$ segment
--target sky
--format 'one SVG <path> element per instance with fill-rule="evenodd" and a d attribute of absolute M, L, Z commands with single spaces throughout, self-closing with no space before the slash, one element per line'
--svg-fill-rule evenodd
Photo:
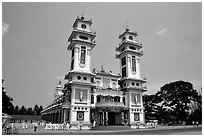
<path fill-rule="evenodd" d="M 41 105 L 44 107 L 50 104 L 54 98 L 54 92 L 59 80 L 65 83 L 63 79 L 70 69 L 70 58 L 71 52 L 67 50 L 68 43 L 67 40 L 72 30 L 72 26 L 77 16 L 84 15 L 85 19 L 93 19 L 92 29 L 96 32 L 96 46 L 91 53 L 91 69 L 95 68 L 98 70 L 103 66 L 106 71 L 111 71 L 116 74 L 120 73 L 119 60 L 115 58 L 116 53 L 115 48 L 120 42 L 118 36 L 124 32 L 127 25 L 131 31 L 137 31 L 138 35 L 138 41 L 144 44 L 142 49 L 144 53 L 140 60 L 140 68 L 142 77 L 146 77 L 147 81 L 146 85 L 148 90 L 145 94 L 154 94 L 165 84 L 180 80 L 188 81 L 192 83 L 195 89 L 200 90 L 202 86 L 202 3 L 148 3 L 129 2 L 99 3 L 84 3 L 80 2 L 74 3 L 69 2 L 65 3 L 10 3 L 3 2 L 2 7 L 2 76 L 5 80 L 3 84 L 8 94 L 14 99 L 13 104 L 21 106 L 32 107 L 36 104 Z"/>

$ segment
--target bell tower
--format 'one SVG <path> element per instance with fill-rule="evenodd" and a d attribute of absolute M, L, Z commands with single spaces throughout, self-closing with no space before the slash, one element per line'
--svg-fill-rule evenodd
<path fill-rule="evenodd" d="M 93 77 L 96 75 L 92 73 L 90 69 L 91 61 L 91 51 L 95 46 L 96 45 L 94 39 L 97 33 L 93 32 L 92 32 L 91 28 L 92 20 L 87 20 L 82 16 L 80 19 L 78 16 L 73 25 L 73 31 L 72 31 L 70 36 L 68 39 L 69 44 L 67 49 L 72 52 L 71 53 L 71 67 L 69 72 L 65 77 L 68 81 L 65 85 L 66 90 L 66 94 L 69 95 L 69 106 L 68 114 L 65 114 L 69 117 L 67 119 L 69 120 L 72 127 L 73 128 L 77 128 L 77 124 L 83 125 L 82 129 L 88 129 L 90 125 L 90 118 L 91 92 L 94 86 L 93 81 Z"/>
<path fill-rule="evenodd" d="M 120 36 L 119 34 L 119 39 L 121 39 L 121 42 L 120 42 L 118 47 L 116 47 L 116 51 L 120 53 L 116 55 L 116 58 L 120 60 L 121 79 L 120 80 L 121 89 L 126 92 L 125 93 L 125 104 L 129 111 L 128 112 L 128 123 L 132 126 L 130 127 L 135 128 L 135 125 L 144 123 L 144 110 L 142 96 L 143 92 L 147 91 L 146 87 L 143 87 L 143 83 L 146 83 L 146 79 L 142 79 L 141 77 L 140 70 L 140 66 L 139 62 L 140 58 L 143 54 L 143 51 L 141 51 L 142 45 L 142 43 L 140 43 L 136 40 L 137 34 L 137 32 L 133 32 L 131 31 L 127 28 Z"/>
<path fill-rule="evenodd" d="M 68 37 L 68 42 L 70 42 L 70 44 L 68 46 L 68 51 L 69 49 L 72 53 L 71 58 L 71 66 L 70 70 L 73 71 L 87 72 L 90 73 L 90 62 L 91 58 L 90 53 L 91 51 L 94 47 L 96 45 L 94 39 L 96 35 L 97 34 L 90 29 L 92 22 L 92 20 L 84 20 L 86 19 L 82 16 L 80 19 L 78 16 L 73 25 L 73 30 L 69 38 Z"/>

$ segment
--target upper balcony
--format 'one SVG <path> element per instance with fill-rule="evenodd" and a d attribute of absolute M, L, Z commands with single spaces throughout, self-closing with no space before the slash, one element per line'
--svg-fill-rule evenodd
<path fill-rule="evenodd" d="M 95 40 L 91 41 L 79 39 L 73 38 L 68 46 L 67 50 L 72 50 L 72 47 L 77 43 L 84 42 L 82 43 L 87 43 L 91 48 L 92 49 L 95 47 L 96 43 L 96 41 Z"/>
<path fill-rule="evenodd" d="M 122 42 L 120 42 L 118 47 L 116 47 L 116 51 L 120 51 L 120 50 L 123 46 L 121 45 L 125 44 L 129 44 L 135 46 L 139 47 L 138 48 L 138 49 L 142 48 L 142 43 L 140 43 L 137 41 L 127 39 L 123 40 Z"/>
<path fill-rule="evenodd" d="M 77 31 L 90 34 L 92 35 L 96 35 L 96 32 L 93 32 L 92 29 L 85 29 L 77 27 L 76 28 L 75 27 L 73 31 Z"/>
<path fill-rule="evenodd" d="M 124 107 L 125 106 L 123 102 L 118 102 L 109 101 L 105 102 L 98 102 L 94 105 L 97 107 Z"/>
<path fill-rule="evenodd" d="M 118 54 L 116 54 L 116 58 L 120 58 L 123 53 L 128 52 L 126 53 L 130 52 L 128 53 L 135 53 L 139 55 L 137 56 L 142 56 L 143 55 L 143 51 L 139 50 L 135 50 L 135 51 L 129 49 L 125 49 L 124 51 Z"/>

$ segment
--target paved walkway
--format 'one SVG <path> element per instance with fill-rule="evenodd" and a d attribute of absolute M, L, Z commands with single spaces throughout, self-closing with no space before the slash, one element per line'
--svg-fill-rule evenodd
<path fill-rule="evenodd" d="M 72 130 L 72 129 L 68 131 L 54 130 L 45 130 L 44 127 L 40 126 L 38 128 L 36 132 L 34 132 L 34 129 L 32 127 L 28 126 L 28 128 L 24 130 L 23 131 L 20 127 L 19 132 L 19 134 L 28 134 L 26 135 L 33 134 L 39 134 L 37 135 L 44 134 L 54 134 L 56 135 L 63 134 L 61 135 L 65 134 L 63 135 L 70 134 L 89 134 L 89 133 L 93 134 L 97 133 L 96 134 L 102 133 L 100 134 L 105 133 L 115 133 L 119 134 L 123 132 L 123 133 L 126 132 L 126 133 L 129 132 L 137 131 L 141 132 L 139 131 L 143 131 L 147 130 L 145 131 L 158 130 L 165 130 L 170 129 L 168 130 L 175 129 L 187 128 L 191 128 L 194 126 L 158 126 L 157 128 L 149 129 L 126 129 L 122 130 L 120 127 L 119 130 L 116 130 L 114 126 L 110 126 L 110 129 L 108 130 L 82 130 L 78 131 L 76 130 Z M 202 127 L 201 124 L 200 127 Z"/>

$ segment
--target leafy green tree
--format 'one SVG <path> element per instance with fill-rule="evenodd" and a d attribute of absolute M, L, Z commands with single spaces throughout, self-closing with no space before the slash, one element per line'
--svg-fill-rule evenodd
<path fill-rule="evenodd" d="M 7 94 L 4 87 L 2 86 L 2 112 L 4 113 L 11 114 L 12 115 L 14 111 L 14 107 L 12 102 L 13 100 L 13 98 L 8 95 Z M 3 78 L 2 80 L 2 84 L 3 84 L 4 80 Z"/>

